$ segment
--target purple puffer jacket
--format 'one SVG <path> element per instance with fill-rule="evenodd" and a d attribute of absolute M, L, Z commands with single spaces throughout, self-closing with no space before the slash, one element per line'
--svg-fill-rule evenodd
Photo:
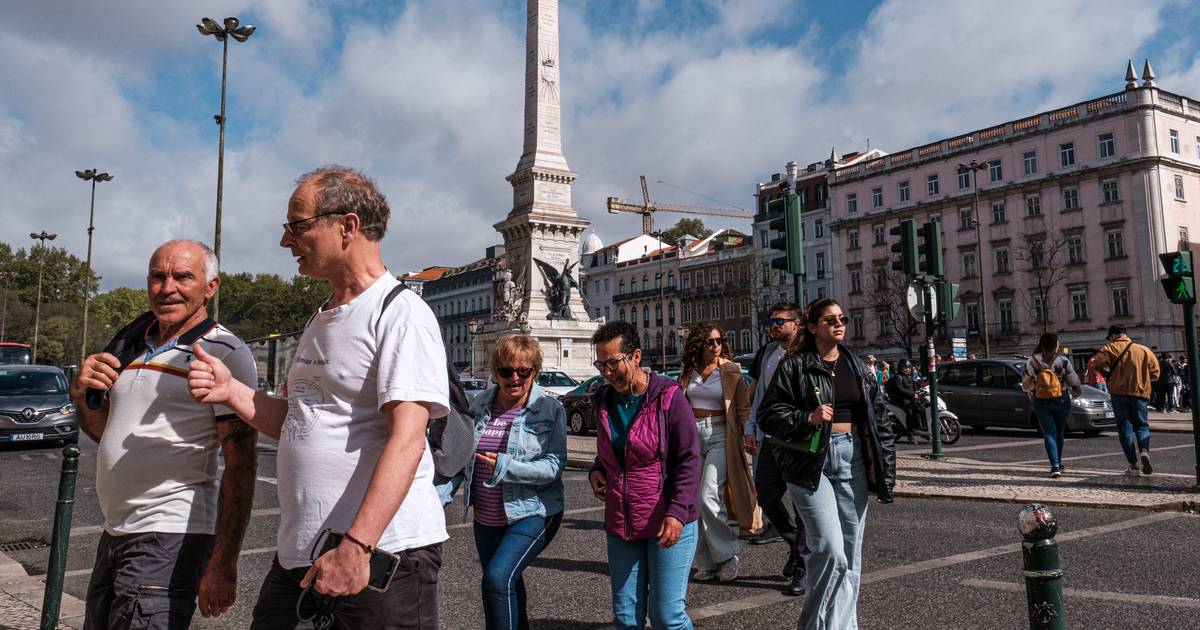
<path fill-rule="evenodd" d="M 657 537 L 663 518 L 672 515 L 684 525 L 698 519 L 698 496 L 701 467 L 698 432 L 693 412 L 678 383 L 670 379 L 652 374 L 645 400 L 631 427 L 623 462 L 618 460 L 612 445 L 608 401 L 613 392 L 607 383 L 598 388 L 593 403 L 597 416 L 597 457 L 591 470 L 604 472 L 607 484 L 605 503 L 605 529 L 608 534 L 628 541 Z"/>

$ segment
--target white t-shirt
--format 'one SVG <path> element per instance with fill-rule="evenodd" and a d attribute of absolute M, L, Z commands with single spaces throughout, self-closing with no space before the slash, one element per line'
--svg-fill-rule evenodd
<path fill-rule="evenodd" d="M 347 531 L 361 506 L 381 451 L 391 434 L 391 420 L 380 411 L 390 401 L 424 402 L 431 405 L 430 418 L 444 417 L 449 412 L 446 355 L 437 321 L 429 307 L 411 291 L 401 291 L 384 311 L 382 302 L 399 281 L 386 272 L 365 291 L 346 304 L 316 313 L 305 328 L 288 374 L 288 415 L 282 427 L 277 463 L 281 519 L 278 537 L 278 554 L 281 565 L 288 569 L 311 565 L 310 550 L 324 528 Z M 447 540 L 443 509 L 432 482 L 434 469 L 427 443 L 410 489 L 376 546 L 391 553 Z"/>
<path fill-rule="evenodd" d="M 723 389 L 720 376 L 720 369 L 714 369 L 709 375 L 707 379 L 702 378 L 699 371 L 694 372 L 690 377 L 686 396 L 693 409 L 698 409 L 712 411 L 718 411 L 724 409 L 724 400 Z"/>
<path fill-rule="evenodd" d="M 217 418 L 237 418 L 229 408 L 193 402 L 187 384 L 188 367 L 193 358 L 191 350 L 198 337 L 206 351 L 225 362 L 237 380 L 254 388 L 257 384 L 256 367 L 251 351 L 236 335 L 211 320 L 205 320 L 179 337 L 176 342 L 148 352 L 128 365 L 121 373 L 110 391 L 107 423 L 98 447 L 96 490 L 105 519 L 104 528 L 113 535 L 153 532 L 215 534 L 218 498 L 218 457 Z"/>

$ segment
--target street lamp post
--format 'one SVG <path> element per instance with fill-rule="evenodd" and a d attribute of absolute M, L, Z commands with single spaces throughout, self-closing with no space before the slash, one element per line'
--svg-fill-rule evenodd
<path fill-rule="evenodd" d="M 36 364 L 37 355 L 40 318 L 41 291 L 45 259 L 45 240 L 55 240 L 58 234 L 48 233 L 44 230 L 40 233 L 30 233 L 31 238 L 41 242 L 41 252 L 39 256 L 39 270 L 35 314 L 35 325 L 31 349 L 31 363 Z"/>
<path fill-rule="evenodd" d="M 215 231 L 213 251 L 220 269 L 223 179 L 223 162 L 226 115 L 226 88 L 228 39 L 232 38 L 239 42 L 245 42 L 257 28 L 251 25 L 241 26 L 237 17 L 226 17 L 222 25 L 205 16 L 196 27 L 202 36 L 212 36 L 223 44 L 220 112 L 214 117 L 219 127 L 219 143 L 216 206 Z M 219 319 L 219 291 L 212 298 L 212 311 L 214 320 Z"/>
<path fill-rule="evenodd" d="M 470 348 L 470 375 L 473 379 L 475 375 L 475 348 L 474 344 L 475 336 L 479 329 L 479 323 L 473 317 L 468 323 L 469 340 Z"/>
<path fill-rule="evenodd" d="M 110 181 L 114 178 L 111 174 L 100 172 L 96 169 L 88 169 L 83 171 L 75 171 L 76 176 L 85 181 L 91 181 L 91 201 L 89 215 L 89 222 L 87 230 L 88 240 L 85 273 L 84 301 L 80 358 L 80 367 L 86 355 L 87 345 L 88 316 L 90 300 L 92 269 L 91 263 L 92 251 L 92 242 L 94 227 L 94 216 L 96 185 L 101 182 Z"/>
<path fill-rule="evenodd" d="M 981 224 L 979 210 L 979 192 L 977 178 L 978 172 L 988 168 L 987 164 L 973 160 L 968 164 L 959 163 L 959 169 L 970 171 L 973 191 L 973 221 L 977 242 L 978 270 L 980 281 L 980 302 L 981 328 L 985 358 L 990 358 L 990 343 L 987 312 L 986 277 L 984 270 L 983 246 L 981 236 Z"/>
<path fill-rule="evenodd" d="M 650 233 L 658 242 L 658 250 L 659 256 L 657 276 L 657 282 L 659 290 L 658 310 L 656 314 L 664 318 L 666 317 L 666 310 L 664 307 L 664 291 L 665 279 L 663 275 L 663 259 L 665 256 L 665 251 L 662 245 L 662 241 L 663 231 L 655 231 Z M 667 336 L 665 333 L 665 328 L 660 322 L 658 328 L 659 330 L 658 335 L 660 340 L 661 352 L 661 360 L 660 369 L 665 372 L 666 370 L 666 346 Z"/>

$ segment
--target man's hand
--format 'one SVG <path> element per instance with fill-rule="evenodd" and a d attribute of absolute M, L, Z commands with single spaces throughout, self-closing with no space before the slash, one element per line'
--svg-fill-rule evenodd
<path fill-rule="evenodd" d="M 753 455 L 757 452 L 757 445 L 756 436 L 751 434 L 752 435 L 744 435 L 744 447 L 746 452 Z"/>
<path fill-rule="evenodd" d="M 679 520 L 672 516 L 666 516 L 663 520 L 658 533 L 660 547 L 665 549 L 670 547 L 677 543 L 680 537 L 683 526 Z"/>
<path fill-rule="evenodd" d="M 593 494 L 598 500 L 603 501 L 605 500 L 606 492 L 606 483 L 605 474 L 601 471 L 592 471 L 589 475 L 589 480 Z"/>
<path fill-rule="evenodd" d="M 71 397 L 81 399 L 87 389 L 109 390 L 118 378 L 118 371 L 120 367 L 120 360 L 110 353 L 102 352 L 87 357 L 83 363 L 78 374 L 71 385 Z"/>
<path fill-rule="evenodd" d="M 227 403 L 233 398 L 233 388 L 234 380 L 228 367 L 220 360 L 208 353 L 198 344 L 193 344 L 193 350 L 196 360 L 192 361 L 189 367 L 188 384 L 192 398 L 197 402 L 204 404 L 220 404 Z"/>
<path fill-rule="evenodd" d="M 237 579 L 237 568 L 236 561 L 226 563 L 213 560 L 209 562 L 201 578 L 198 596 L 198 607 L 203 617 L 216 617 L 222 614 L 232 607 L 236 599 Z"/>
<path fill-rule="evenodd" d="M 315 590 L 319 593 L 335 597 L 355 595 L 362 591 L 368 583 L 370 575 L 369 554 L 362 548 L 344 539 L 341 544 L 318 558 L 300 583 L 300 588 L 306 588 L 315 581 Z"/>

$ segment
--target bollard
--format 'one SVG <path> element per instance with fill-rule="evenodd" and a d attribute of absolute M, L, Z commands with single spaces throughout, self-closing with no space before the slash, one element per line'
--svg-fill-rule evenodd
<path fill-rule="evenodd" d="M 1023 538 L 1022 546 L 1030 630 L 1065 630 L 1065 612 L 1061 580 L 1062 574 L 1057 544 L 1054 538 L 1057 532 L 1057 524 L 1053 515 L 1045 505 L 1033 503 L 1026 506 L 1018 515 L 1018 525 Z"/>
<path fill-rule="evenodd" d="M 58 627 L 58 622 L 69 540 L 80 449 L 72 443 L 63 449 L 63 462 L 60 474 L 59 492 L 55 512 L 53 532 L 48 565 L 40 626 L 41 630 L 53 630 Z"/>

